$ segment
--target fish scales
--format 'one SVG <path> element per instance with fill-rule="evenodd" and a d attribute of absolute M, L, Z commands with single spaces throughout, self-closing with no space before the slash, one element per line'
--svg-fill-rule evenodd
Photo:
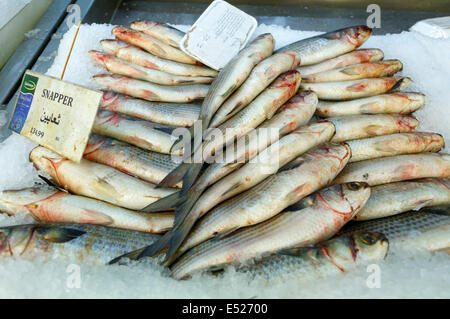
<path fill-rule="evenodd" d="M 351 183 L 344 185 L 339 185 L 325 189 L 314 197 L 313 205 L 298 211 L 282 213 L 262 223 L 249 227 L 244 228 L 223 238 L 207 241 L 190 250 L 177 261 L 172 268 L 172 276 L 177 279 L 182 279 L 196 271 L 210 267 L 233 263 L 241 263 L 256 257 L 262 257 L 280 250 L 295 247 L 311 246 L 334 235 L 342 226 L 354 216 L 370 197 L 370 187 L 364 183 Z"/>

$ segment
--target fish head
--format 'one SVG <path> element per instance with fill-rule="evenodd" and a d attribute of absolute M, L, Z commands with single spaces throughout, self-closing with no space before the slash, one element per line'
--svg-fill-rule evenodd
<path fill-rule="evenodd" d="M 8 257 L 22 254 L 27 248 L 30 242 L 31 237 L 33 234 L 32 227 L 28 225 L 21 226 L 17 226 L 0 228 L 0 257 Z"/>
<path fill-rule="evenodd" d="M 351 235 L 351 239 L 356 256 L 363 261 L 373 261 L 380 260 L 385 258 L 388 252 L 389 244 L 388 238 L 384 234 L 377 232 L 356 232 Z"/>
<path fill-rule="evenodd" d="M 340 40 L 345 39 L 349 44 L 355 48 L 359 47 L 361 45 L 369 38 L 372 33 L 372 29 L 367 26 L 363 25 L 354 26 L 338 30 L 321 35 L 321 37 L 330 39 L 335 40 Z"/>
<path fill-rule="evenodd" d="M 106 40 L 101 40 L 100 43 L 101 47 L 108 53 L 113 54 L 117 54 L 117 52 L 121 49 L 129 46 L 129 45 L 123 42 L 118 41 L 110 39 L 104 39 Z"/>
<path fill-rule="evenodd" d="M 30 160 L 37 169 L 45 172 L 51 176 L 51 177 L 57 181 L 58 177 L 58 170 L 62 163 L 68 160 L 56 153 L 42 146 L 38 146 L 31 151 L 29 157 Z"/>
<path fill-rule="evenodd" d="M 370 36 L 372 33 L 372 29 L 365 25 L 360 25 L 356 26 L 347 28 L 341 30 L 342 34 L 347 40 L 350 43 L 356 47 L 358 47 L 364 43 Z"/>
<path fill-rule="evenodd" d="M 366 203 L 369 198 L 371 194 L 371 188 L 367 183 L 363 182 L 348 182 L 350 183 L 341 184 L 340 186 L 341 190 L 340 190 L 342 198 L 348 203 L 352 210 L 354 215 Z"/>
<path fill-rule="evenodd" d="M 35 187 L 18 190 L 8 190 L 0 192 L 0 211 L 6 213 L 10 215 L 15 215 L 21 213 L 29 213 L 27 205 L 34 203 L 49 197 L 53 195 L 59 191 L 53 187 L 43 186 L 39 186 Z"/>
<path fill-rule="evenodd" d="M 120 94 L 111 91 L 107 91 L 103 93 L 103 95 L 100 104 L 101 107 L 111 111 L 117 111 L 120 104 L 126 100 L 128 99 L 124 96 Z"/>
<path fill-rule="evenodd" d="M 275 44 L 275 40 L 272 34 L 268 33 L 265 33 L 260 35 L 252 41 L 252 44 L 256 44 L 261 47 L 261 50 L 266 51 L 273 51 Z"/>

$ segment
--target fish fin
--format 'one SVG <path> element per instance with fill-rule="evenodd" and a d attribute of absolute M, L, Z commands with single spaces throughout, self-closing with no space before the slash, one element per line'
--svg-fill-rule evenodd
<path fill-rule="evenodd" d="M 147 206 L 140 210 L 140 211 L 149 213 L 165 211 L 169 210 L 175 207 L 176 207 L 180 200 L 181 196 L 180 197 L 180 192 L 178 191 L 160 199 Z"/>
<path fill-rule="evenodd" d="M 176 207 L 175 214 L 174 229 L 175 229 L 184 221 L 186 217 L 189 213 L 197 200 L 201 195 L 203 193 L 200 191 L 196 191 L 194 192 L 188 192 L 180 197 L 180 201 L 179 199 L 178 204 Z"/>
<path fill-rule="evenodd" d="M 411 210 L 416 211 L 417 211 L 425 207 L 434 200 L 431 199 L 427 199 L 429 200 L 422 200 L 416 204 L 418 205 Z"/>
<path fill-rule="evenodd" d="M 182 180 L 183 180 L 181 192 L 184 194 L 190 189 L 197 179 L 198 176 L 203 166 L 202 163 L 191 163 L 189 168 L 184 175 Z"/>
<path fill-rule="evenodd" d="M 233 85 L 226 90 L 222 95 L 222 97 L 226 99 L 227 98 L 232 94 L 230 93 L 233 93 L 236 88 L 236 85 L 235 84 Z"/>
<path fill-rule="evenodd" d="M 81 236 L 87 232 L 80 230 L 62 227 L 46 227 L 44 226 L 37 229 L 37 233 L 44 239 L 50 242 L 55 243 L 63 243 L 68 242 Z"/>
<path fill-rule="evenodd" d="M 168 231 L 161 237 L 155 242 L 148 246 L 143 248 L 139 255 L 137 257 L 138 260 L 145 257 L 153 257 L 160 253 L 162 253 L 162 251 L 168 247 L 170 240 L 172 236 L 172 231 Z"/>
<path fill-rule="evenodd" d="M 91 224 L 102 225 L 106 226 L 107 225 L 111 225 L 114 221 L 111 216 L 108 215 L 98 211 L 87 209 L 83 209 L 83 213 L 78 222 L 82 224 Z"/>
<path fill-rule="evenodd" d="M 160 46 L 157 44 L 153 43 L 153 48 L 157 53 L 158 51 L 158 54 L 162 56 L 166 56 L 167 54 L 165 50 Z"/>
<path fill-rule="evenodd" d="M 382 126 L 380 125 L 375 124 L 371 124 L 365 127 L 365 131 L 371 136 L 376 136 L 380 134 L 378 133 L 382 128 Z"/>
<path fill-rule="evenodd" d="M 280 255 L 293 256 L 297 257 L 301 255 L 304 250 L 309 249 L 315 247 L 313 246 L 305 246 L 301 247 L 294 247 L 277 251 L 277 254 Z"/>
<path fill-rule="evenodd" d="M 198 216 L 188 216 L 192 208 L 200 195 L 199 193 L 188 193 L 186 199 L 180 207 L 177 207 L 174 227 L 172 230 L 172 235 L 170 239 L 169 247 L 164 262 L 165 265 L 170 265 L 178 255 L 176 254 L 179 248 L 185 240 L 198 218 Z"/>
<path fill-rule="evenodd" d="M 41 175 L 38 175 L 38 177 L 42 179 L 47 185 L 54 187 L 59 190 L 64 192 L 68 193 L 68 190 L 64 188 L 63 188 L 55 182 L 52 181 Z"/>
<path fill-rule="evenodd" d="M 181 181 L 183 180 L 183 176 L 185 175 L 188 170 L 190 166 L 190 163 L 181 163 L 181 164 L 177 166 L 177 167 L 164 177 L 164 178 L 160 183 L 156 185 L 156 188 L 165 188 L 173 186 L 177 184 Z"/>
<path fill-rule="evenodd" d="M 360 74 L 357 70 L 357 68 L 353 66 L 349 66 L 345 68 L 340 71 L 342 73 L 348 75 L 356 75 Z"/>
<path fill-rule="evenodd" d="M 390 92 L 397 91 L 402 86 L 403 82 L 407 82 L 406 78 L 402 78 L 398 80 L 392 87 L 389 91 Z"/>
<path fill-rule="evenodd" d="M 299 210 L 313 206 L 315 203 L 315 198 L 317 198 L 313 195 L 311 195 L 290 206 L 286 208 L 283 212 L 294 211 Z"/>
<path fill-rule="evenodd" d="M 242 185 L 242 183 L 241 182 L 237 182 L 235 183 L 231 186 L 224 192 L 221 195 L 221 197 L 225 195 L 235 189 Z"/>
<path fill-rule="evenodd" d="M 100 188 L 99 191 L 102 192 L 107 195 L 114 197 L 119 197 L 121 196 L 119 192 L 117 192 L 116 188 L 109 183 L 104 177 L 97 177 L 96 180 L 97 184 Z"/>
<path fill-rule="evenodd" d="M 119 263 L 122 259 L 127 258 L 131 260 L 137 260 L 138 258 L 138 257 L 146 247 L 145 247 L 127 253 L 119 256 L 113 259 L 108 262 L 108 265 L 113 265 L 111 264 Z"/>
<path fill-rule="evenodd" d="M 422 212 L 430 213 L 439 215 L 450 216 L 450 206 L 448 205 L 441 205 L 439 206 L 435 206 L 421 209 Z"/>
<path fill-rule="evenodd" d="M 377 102 L 368 102 L 370 103 L 365 103 L 359 106 L 361 114 L 373 114 L 374 112 L 369 109 L 377 104 Z"/>

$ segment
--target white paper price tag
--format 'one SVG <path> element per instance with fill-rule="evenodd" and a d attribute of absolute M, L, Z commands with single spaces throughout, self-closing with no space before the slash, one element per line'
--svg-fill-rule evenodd
<path fill-rule="evenodd" d="M 246 44 L 257 27 L 257 22 L 255 18 L 222 0 L 216 0 L 208 7 L 185 35 L 181 41 L 180 46 L 184 52 L 212 68 L 218 70 L 225 66 Z"/>
<path fill-rule="evenodd" d="M 95 118 L 102 94 L 102 92 L 93 90 L 32 71 L 27 70 L 23 78 L 18 98 L 9 125 L 10 129 L 76 162 L 80 161 L 86 146 Z"/>

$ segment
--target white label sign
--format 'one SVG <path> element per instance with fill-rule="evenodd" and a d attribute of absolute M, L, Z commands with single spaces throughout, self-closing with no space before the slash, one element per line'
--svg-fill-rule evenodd
<path fill-rule="evenodd" d="M 10 129 L 58 153 L 63 156 L 76 162 L 80 161 L 87 143 L 95 118 L 100 100 L 102 96 L 102 92 L 90 89 L 54 78 L 28 69 L 24 75 L 16 105 L 9 124 Z"/>
<path fill-rule="evenodd" d="M 246 45 L 257 26 L 257 22 L 255 18 L 222 0 L 215 0 L 203 13 L 183 38 L 180 47 L 184 52 L 212 68 L 218 70 L 222 68 Z"/>

